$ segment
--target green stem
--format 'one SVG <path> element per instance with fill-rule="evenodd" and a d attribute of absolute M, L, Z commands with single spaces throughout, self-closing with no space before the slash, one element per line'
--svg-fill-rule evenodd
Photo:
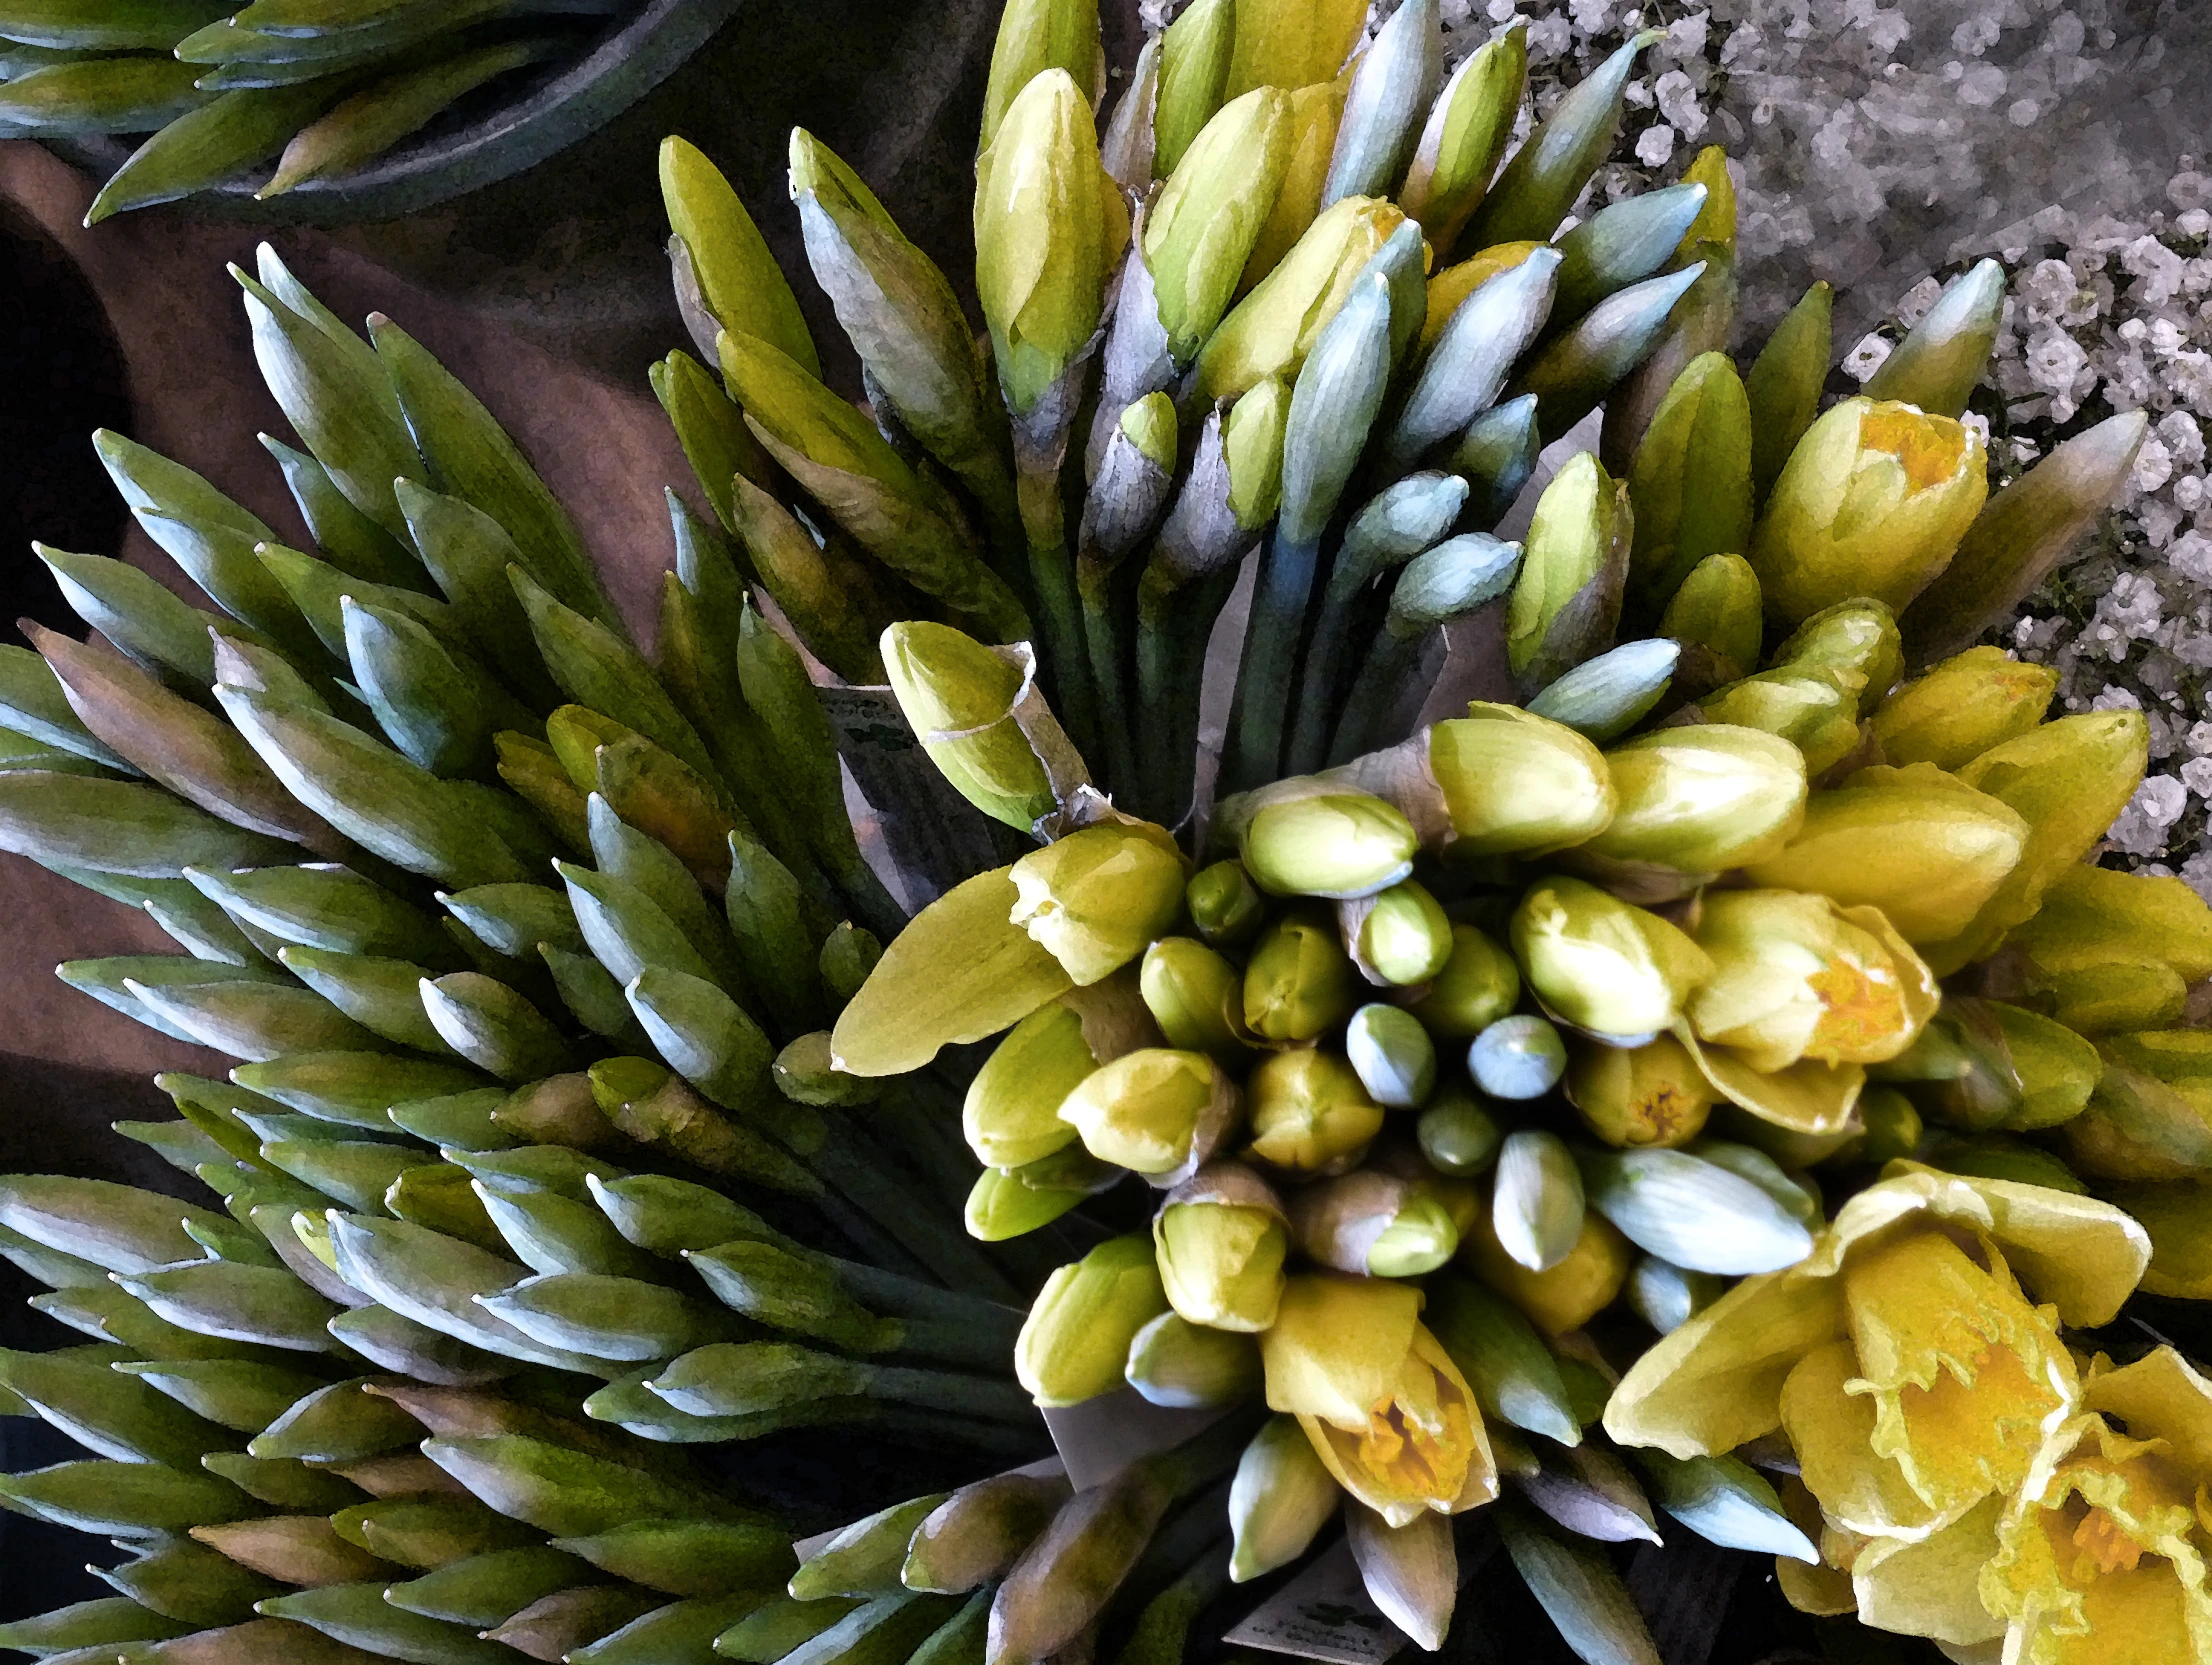
<path fill-rule="evenodd" d="M 1278 526 L 1262 558 L 1243 653 L 1223 770 L 1223 791 L 1245 791 L 1278 778 L 1283 760 L 1284 740 L 1294 679 L 1319 557 L 1318 539 L 1300 543 L 1285 536 Z"/>

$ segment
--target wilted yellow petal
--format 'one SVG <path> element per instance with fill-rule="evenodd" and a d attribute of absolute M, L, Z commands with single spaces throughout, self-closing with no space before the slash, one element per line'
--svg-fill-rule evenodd
<path fill-rule="evenodd" d="M 1373 1407 L 1390 1397 L 1413 1344 L 1422 1297 L 1416 1286 L 1402 1282 L 1325 1273 L 1289 1278 L 1279 1304 L 1275 1326 L 1261 1336 L 1267 1398 L 1271 1410 L 1315 1417 L 1354 1432 L 1367 1428 Z"/>
<path fill-rule="evenodd" d="M 2083 1392 L 2086 1407 L 2118 1418 L 2135 1438 L 2162 1440 L 2179 1466 L 2206 1483 L 2212 1483 L 2212 1384 L 2170 1346 L 2161 1346 L 2131 1365 L 2117 1369 L 2093 1369 Z"/>
<path fill-rule="evenodd" d="M 2002 1639 L 2006 1626 L 1983 1605 L 1977 1589 L 1980 1570 L 1998 1548 L 1998 1529 L 2007 1498 L 1993 1493 L 1958 1519 L 1922 1540 L 1881 1539 L 1866 1548 L 1855 1560 L 1851 1574 L 1861 1621 L 1878 1629 L 1928 1637 L 1950 1644 L 1968 1646 Z"/>
<path fill-rule="evenodd" d="M 1910 1488 L 1897 1464 L 1872 1450 L 1878 1412 L 1871 1397 L 1846 1390 L 1858 1375 L 1856 1355 L 1849 1342 L 1839 1339 L 1814 1350 L 1794 1367 L 1783 1386 L 1780 1401 L 1782 1424 L 1799 1459 L 1801 1479 L 1818 1501 L 1827 1523 L 1859 1533 L 1918 1539 L 1934 1528 L 1938 1517 Z"/>
<path fill-rule="evenodd" d="M 1780 1070 L 1758 1071 L 1744 1056 L 1727 1047 L 1704 1047 L 1685 1023 L 1673 1031 L 1690 1051 L 1715 1093 L 1768 1122 L 1804 1134 L 1820 1135 L 1847 1132 L 1865 1081 L 1865 1068 L 1858 1064 L 1830 1064 L 1808 1057 Z"/>
<path fill-rule="evenodd" d="M 1939 1513 L 1959 1510 L 1991 1490 L 2009 1490 L 2023 1480 L 2044 1436 L 2072 1409 L 2077 1387 L 2073 1366 L 2050 1318 L 2027 1302 L 2001 1261 L 1984 1270 L 1944 1233 L 1926 1231 L 1898 1236 L 1849 1258 L 1844 1273 L 1848 1318 L 1862 1378 L 1857 1391 L 1871 1394 L 1877 1409 L 1873 1451 L 1896 1461 L 1916 1493 Z"/>

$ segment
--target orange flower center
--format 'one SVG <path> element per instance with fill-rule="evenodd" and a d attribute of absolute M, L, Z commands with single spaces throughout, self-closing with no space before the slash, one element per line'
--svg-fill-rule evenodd
<path fill-rule="evenodd" d="M 1918 492 L 1947 482 L 1957 471 L 1965 443 L 1965 429 L 1955 422 L 1933 420 L 1918 412 L 1903 408 L 1876 408 L 1862 419 L 1859 435 L 1862 448 L 1884 452 L 1894 456 L 1906 474 L 1911 490 Z"/>
<path fill-rule="evenodd" d="M 2093 1506 L 2076 1526 L 2072 1535 L 2072 1543 L 2103 1573 L 2135 1570 L 2143 1552 L 2105 1509 Z"/>
<path fill-rule="evenodd" d="M 1895 1036 L 1907 1022 L 1902 985 L 1888 967 L 1868 969 L 1840 956 L 1829 960 L 1820 971 L 1807 979 L 1807 985 L 1825 1007 L 1805 1050 L 1808 1055 L 1832 1062 L 1858 1059 L 1863 1050 Z"/>

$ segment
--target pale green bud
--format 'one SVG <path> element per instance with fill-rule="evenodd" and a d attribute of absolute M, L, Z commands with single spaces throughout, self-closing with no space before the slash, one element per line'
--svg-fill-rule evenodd
<path fill-rule="evenodd" d="M 1338 904 L 1339 921 L 1348 950 L 1368 982 L 1403 987 L 1424 983 L 1436 976 L 1450 959 L 1453 943 L 1451 922 L 1428 889 L 1408 879 L 1370 896 Z"/>
<path fill-rule="evenodd" d="M 1773 489 L 1748 554 L 1761 582 L 1769 617 L 1793 624 L 1836 602 L 1867 594 L 1899 612 L 1944 569 L 1981 508 L 1988 489 L 1980 435 L 1949 418 L 1863 397 L 1846 399 L 1820 416 L 1800 440 Z"/>
<path fill-rule="evenodd" d="M 1040 1406 L 1071 1405 L 1121 1388 L 1131 1345 L 1138 1333 L 1168 1306 L 1150 1240 L 1139 1233 L 1109 1240 L 1081 1259 L 1054 1271 L 1033 1304 L 1016 1343 L 1015 1370 L 1018 1379 Z"/>
<path fill-rule="evenodd" d="M 959 793 L 987 815 L 1026 832 L 1057 806 L 1046 769 L 1012 712 L 1027 691 L 1025 678 L 1014 664 L 952 627 L 925 621 L 892 624 L 883 634 L 882 651 L 887 677 L 903 713 L 934 763 Z"/>
<path fill-rule="evenodd" d="M 1701 1132 L 1717 1100 L 1714 1091 L 1685 1046 L 1671 1035 L 1660 1035 L 1638 1047 L 1617 1047 L 1585 1042 L 1577 1046 L 1565 1078 L 1565 1093 L 1592 1134 L 1615 1148 L 1651 1145 L 1673 1148 L 1687 1143 Z"/>
<path fill-rule="evenodd" d="M 1983 259 L 1967 272 L 1949 282 L 1937 300 L 1877 368 L 1864 385 L 1867 398 L 1904 402 L 1936 416 L 1958 418 L 1987 366 L 2004 307 L 2006 279 L 2003 267 L 1995 259 Z"/>
<path fill-rule="evenodd" d="M 1163 937 L 1146 951 L 1139 974 L 1142 999 L 1171 1047 L 1207 1054 L 1224 1065 L 1234 1065 L 1248 1055 L 1249 1044 L 1243 1025 L 1241 972 L 1217 952 L 1188 937 Z"/>
<path fill-rule="evenodd" d="M 1345 898 L 1369 896 L 1408 877 L 1420 840 L 1407 816 L 1384 800 L 1359 792 L 1334 792 L 1279 800 L 1263 806 L 1244 827 L 1240 850 L 1246 870 L 1262 890 L 1275 894 Z"/>
<path fill-rule="evenodd" d="M 1188 364 L 1226 314 L 1245 264 L 1279 190 L 1289 161 L 1291 134 L 1287 94 L 1270 86 L 1245 93 L 1215 113 L 1184 154 L 1146 217 L 1143 246 L 1170 352 L 1178 364 Z"/>
<path fill-rule="evenodd" d="M 1258 1333 L 1273 1324 L 1284 1280 L 1283 1268 L 1289 1240 L 1283 1209 L 1273 1190 L 1250 1169 L 1234 1163 L 1216 1163 L 1203 1169 L 1169 1195 L 1151 1227 L 1158 1267 L 1169 1302 L 1189 1322 L 1214 1328 Z"/>
<path fill-rule="evenodd" d="M 1468 1070 L 1477 1088 L 1494 1100 L 1525 1101 L 1543 1097 L 1556 1087 L 1566 1068 L 1566 1048 L 1554 1024 L 1536 1014 L 1512 1014 L 1488 1026 L 1471 1041 L 1467 1053 Z"/>
<path fill-rule="evenodd" d="M 1530 986 L 1547 1007 L 1577 1026 L 1607 1035 L 1640 1036 L 1668 1028 L 1680 1018 L 1687 995 L 1712 972 L 1711 960 L 1692 939 L 1660 917 L 1576 879 L 1548 878 L 1528 890 L 1512 919 L 1511 936 L 1515 955 Z"/>
<path fill-rule="evenodd" d="M 1627 480 L 1634 514 L 1631 584 L 1648 603 L 1671 597 L 1701 560 L 1717 554 L 1739 554 L 1749 545 L 1752 526 L 1751 419 L 1748 399 L 1733 362 L 1724 352 L 1710 352 L 1694 358 L 1663 396 L 1637 449 Z"/>
<path fill-rule="evenodd" d="M 659 179 L 672 231 L 684 247 L 701 302 L 719 327 L 767 341 L 813 376 L 821 373 L 817 353 L 797 301 L 761 234 L 722 173 L 697 148 L 679 137 L 664 138 L 659 155 Z"/>
<path fill-rule="evenodd" d="M 1700 701 L 1697 710 L 1707 722 L 1756 728 L 1790 741 L 1804 756 L 1808 777 L 1818 777 L 1853 752 L 1860 743 L 1856 695 L 1841 677 L 1828 670 L 1785 668 L 1755 674 L 1729 685 Z"/>
<path fill-rule="evenodd" d="M 1631 1270 L 1624 1294 L 1630 1307 L 1661 1336 L 1669 1334 L 1717 1300 L 1728 1288 L 1728 1279 L 1712 1273 L 1692 1272 L 1648 1254 Z"/>
<path fill-rule="evenodd" d="M 980 148 L 989 147 L 1015 100 L 1040 74 L 1057 68 L 1088 93 L 1101 71 L 1100 27 L 1097 0 L 1012 0 L 1002 11 L 993 51 L 978 142 Z"/>
<path fill-rule="evenodd" d="M 1513 1010 L 1520 996 L 1520 973 L 1507 949 L 1473 925 L 1453 924 L 1449 956 L 1423 995 L 1408 1008 L 1431 1033 L 1446 1039 L 1470 1039 Z"/>
<path fill-rule="evenodd" d="M 1256 1067 L 1246 1084 L 1252 1138 L 1250 1154 L 1276 1168 L 1295 1175 L 1328 1175 L 1349 1169 L 1383 1126 L 1384 1111 L 1371 1099 L 1348 1061 L 1317 1049 L 1300 1049 L 1274 1054 Z"/>
<path fill-rule="evenodd" d="M 1458 1229 L 1447 1206 L 1423 1184 L 1367 1168 L 1298 1189 L 1289 1199 L 1290 1224 L 1298 1246 L 1308 1258 L 1334 1269 L 1366 1276 L 1421 1277 L 1449 1261 L 1458 1244 Z"/>
<path fill-rule="evenodd" d="M 1571 728 L 1508 705 L 1474 702 L 1467 718 L 1435 723 L 1429 734 L 1429 766 L 1442 790 L 1455 837 L 1450 849 L 1455 855 L 1539 855 L 1584 842 L 1602 832 L 1614 814 L 1617 798 L 1604 761 L 1595 746 Z"/>
<path fill-rule="evenodd" d="M 1312 1039 L 1347 1018 L 1357 1003 L 1357 976 L 1332 923 L 1316 913 L 1297 911 L 1276 921 L 1260 939 L 1246 968 L 1242 993 L 1246 1026 L 1265 1040 L 1294 1042 Z"/>
<path fill-rule="evenodd" d="M 1526 77 L 1526 29 L 1516 26 L 1470 55 L 1451 76 L 1433 105 L 1398 196 L 1407 213 L 1422 223 L 1426 237 L 1440 253 L 1449 250 L 1486 190 L 1509 141 Z"/>
<path fill-rule="evenodd" d="M 1035 1187 L 1022 1180 L 1020 1169 L 985 1168 L 972 1187 L 964 1207 L 964 1224 L 970 1236 L 985 1242 L 1005 1241 L 1042 1228 L 1077 1206 L 1091 1193 L 1083 1187 Z"/>
<path fill-rule="evenodd" d="M 1323 328 L 1335 317 L 1369 262 L 1406 217 L 1397 207 L 1378 199 L 1350 196 L 1324 210 L 1271 272 L 1229 312 L 1201 349 L 1195 370 L 1195 393 L 1207 400 L 1234 399 L 1271 376 L 1294 377 Z"/>
<path fill-rule="evenodd" d="M 1156 391 L 1126 407 L 1119 420 L 1120 431 L 1146 460 L 1165 473 L 1172 474 L 1177 464 L 1179 433 L 1173 402 L 1165 392 Z"/>
<path fill-rule="evenodd" d="M 1422 1113 L 1415 1127 L 1421 1152 L 1433 1168 L 1456 1178 L 1470 1178 L 1487 1171 L 1496 1158 L 1505 1133 L 1498 1120 L 1471 1091 L 1463 1087 L 1446 1088 Z"/>
<path fill-rule="evenodd" d="M 1813 283 L 1767 340 L 1744 380 L 1752 414 L 1753 481 L 1756 498 L 1765 499 L 1796 445 L 1815 418 L 1833 359 L 1832 325 L 1833 289 L 1826 281 Z"/>
<path fill-rule="evenodd" d="M 1141 954 L 1151 941 L 1171 929 L 1181 913 L 1185 877 L 1182 859 L 1168 835 L 1156 828 L 1115 823 L 1090 826 L 1024 857 L 1010 869 L 1019 896 L 1009 918 L 1056 958 L 1078 986 L 1095 983 Z"/>
<path fill-rule="evenodd" d="M 1337 1513 L 1342 1492 L 1294 1416 L 1272 1415 L 1241 1457 L 1228 1501 L 1233 1543 L 1230 1566 L 1232 1582 L 1246 1582 L 1298 1559 Z"/>
<path fill-rule="evenodd" d="M 1241 864 L 1231 859 L 1212 863 L 1193 876 L 1186 887 L 1185 904 L 1202 938 L 1212 946 L 1234 946 L 1249 938 L 1265 920 L 1265 901 Z"/>
<path fill-rule="evenodd" d="M 1871 713 L 1885 698 L 1903 671 L 1903 652 L 1894 614 L 1878 601 L 1856 598 L 1827 607 L 1803 621 L 1770 655 L 1771 667 L 1825 671 L 1837 675 L 1858 699 L 1861 714 Z"/>
<path fill-rule="evenodd" d="M 974 221 L 978 289 L 1007 403 L 1023 416 L 1054 386 L 1098 329 L 1106 279 L 1129 237 L 1128 213 L 1118 188 L 1103 170 L 1089 104 L 1065 69 L 1047 69 L 1021 88 L 978 161 Z"/>
<path fill-rule="evenodd" d="M 1507 659 L 1517 685 L 1528 695 L 1537 692 L 1575 664 L 1612 644 L 1626 579 L 1634 521 L 1626 485 L 1614 482 L 1591 452 L 1571 458 L 1542 493 L 1528 531 L 1522 565 L 1506 613 Z"/>
<path fill-rule="evenodd" d="M 1996 646 L 1976 646 L 1937 665 L 1893 694 L 1873 717 L 1873 729 L 1887 763 L 1902 765 L 1925 762 L 1947 770 L 1960 768 L 1985 751 L 2027 732 L 2040 722 L 2056 689 L 2059 673 L 2051 667 L 2018 661 Z"/>
<path fill-rule="evenodd" d="M 1060 1104 L 1059 1118 L 1073 1126 L 1093 1157 L 1136 1172 L 1156 1186 L 1173 1186 L 1190 1177 L 1227 1135 L 1236 1117 L 1240 1097 L 1235 1083 L 1204 1053 L 1147 1047 L 1127 1054 L 1088 1075 Z"/>
<path fill-rule="evenodd" d="M 1290 405 L 1290 385 L 1279 375 L 1262 379 L 1232 405 L 1222 426 L 1222 448 L 1229 481 L 1228 503 L 1239 529 L 1255 533 L 1274 517 L 1281 503 L 1284 453 Z"/>
<path fill-rule="evenodd" d="M 1763 637 L 1763 606 L 1758 579 L 1749 562 L 1741 554 L 1711 554 L 1695 566 L 1668 600 L 1659 625 L 1659 634 L 1682 644 L 1677 678 L 1694 693 L 1737 681 L 1751 673 L 1759 663 Z"/>
<path fill-rule="evenodd" d="M 1179 12 L 1162 33 L 1157 91 L 1153 114 L 1155 174 L 1172 174 L 1211 117 L 1221 106 L 1236 33 L 1236 0 L 1197 0 Z"/>
<path fill-rule="evenodd" d="M 1282 184 L 1240 279 L 1240 286 L 1248 290 L 1273 273 L 1320 214 L 1322 196 L 1345 101 L 1345 88 L 1341 81 L 1325 80 L 1289 90 L 1288 120 L 1290 131 L 1288 162 Z"/>
<path fill-rule="evenodd" d="M 1508 1135 L 1501 1148 L 1493 1183 L 1491 1226 L 1499 1245 L 1516 1264 L 1539 1274 L 1555 1268 L 1573 1252 L 1582 1230 L 1583 1194 L 1580 1174 L 1568 1146 L 1557 1135 L 1544 1130 L 1522 1129 Z"/>
<path fill-rule="evenodd" d="M 1158 1039 L 1128 977 L 1120 976 L 1059 997 L 1016 1024 L 972 1080 L 963 1104 L 963 1131 L 978 1159 L 989 1166 L 1011 1168 L 1042 1159 L 1074 1141 L 1073 1129 L 1057 1115 L 1061 1103 L 1100 1064 Z"/>
<path fill-rule="evenodd" d="M 1416 1108 L 1425 1103 L 1434 1087 L 1437 1065 L 1435 1045 L 1416 1017 L 1401 1008 L 1376 1003 L 1357 1010 L 1347 1028 L 1346 1047 L 1349 1060 L 1372 1098 L 1387 1108 Z"/>
<path fill-rule="evenodd" d="M 1252 1336 L 1193 1324 L 1172 1310 L 1155 1319 L 1134 1337 L 1125 1370 L 1127 1380 L 1147 1402 L 1167 1408 L 1214 1408 L 1230 1406 L 1253 1397 L 1262 1384 L 1259 1348 Z"/>
<path fill-rule="evenodd" d="M 1910 1099 L 1894 1087 L 1871 1085 L 1862 1093 L 1857 1109 L 1866 1131 L 1854 1154 L 1855 1158 L 1877 1166 L 1912 1154 L 1918 1149 L 1924 1130 L 1921 1115 Z"/>
<path fill-rule="evenodd" d="M 1617 746 L 1606 754 L 1606 765 L 1619 800 L 1615 815 L 1604 831 L 1575 850 L 1572 860 L 1587 861 L 1602 877 L 1647 872 L 1687 875 L 1716 873 L 1769 858 L 1782 850 L 1803 820 L 1807 793 L 1804 758 L 1790 742 L 1755 729 L 1718 725 L 1665 727 Z"/>
<path fill-rule="evenodd" d="M 1224 91 L 1232 97 L 1254 86 L 1269 85 L 1298 88 L 1336 78 L 1359 40 L 1369 9 L 1359 0 L 1237 0 L 1233 52 Z"/>

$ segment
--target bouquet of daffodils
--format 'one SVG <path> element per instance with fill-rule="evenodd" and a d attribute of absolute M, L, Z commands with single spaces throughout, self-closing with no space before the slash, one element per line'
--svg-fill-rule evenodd
<path fill-rule="evenodd" d="M 215 1192 L 220 1209 L 84 1179 L 0 1179 L 0 1246 L 86 1346 L 0 1357 L 0 1412 L 44 1417 L 89 1455 L 0 1481 L 2 1504 L 123 1543 L 113 1596 L 0 1629 L 0 1642 L 77 1664 L 570 1660 L 580 1665 L 1155 1665 L 1241 1641 L 1341 1557 L 1383 1621 L 1426 1650 L 1483 1615 L 1495 1551 L 1591 1665 L 1658 1658 L 1610 1547 L 1682 1534 L 1777 1557 L 1789 1600 L 1991 1661 L 2212 1652 L 2199 1515 L 2212 1381 L 2119 1315 L 2131 1296 L 2212 1297 L 2212 1036 L 2200 1026 L 2212 914 L 2184 885 L 2088 864 L 2146 764 L 2139 713 L 2046 718 L 2051 678 L 1974 642 L 2054 565 L 2126 476 L 2144 421 L 2117 416 L 1992 496 L 1966 410 L 2002 299 L 1992 267 L 1960 277 L 1858 397 L 1821 408 L 1831 349 L 1818 287 L 1739 373 L 1725 160 L 1562 227 L 1612 140 L 1638 40 L 1521 137 L 1523 40 L 1510 28 L 1447 73 L 1435 0 L 1409 0 L 1374 29 L 1348 0 L 1198 0 L 1149 41 L 1100 129 L 1097 12 L 1076 0 L 1014 0 L 997 41 L 977 165 L 978 342 L 951 286 L 854 171 L 801 131 L 790 170 L 810 262 L 866 372 L 865 412 L 831 392 L 790 288 L 728 182 L 681 140 L 662 152 L 677 292 L 696 345 L 653 371 L 710 513 L 670 496 L 675 553 L 651 661 L 611 608 L 569 518 L 489 411 L 388 319 L 355 334 L 266 252 L 240 280 L 259 362 L 300 446 L 267 439 L 317 548 L 297 549 L 206 480 L 112 433 L 96 442 L 126 501 L 215 612 L 106 557 L 39 550 L 97 643 L 46 632 L 0 656 L 0 844 L 154 917 L 182 952 L 63 965 L 73 987 L 240 1062 L 226 1080 L 164 1075 L 181 1120 L 118 1126 Z M 970 1478 L 826 1533 L 746 1459 L 748 1442 L 825 1426 L 947 1453 Z M 843 776 L 898 718 L 931 767 L 873 805 L 890 847 L 862 854 Z M 917 843 L 947 798 L 938 778 L 1027 853 L 949 873 Z M 1422 724 L 1447 641 L 1488 681 Z M 1495 532 L 1524 490 L 1537 499 L 1518 543 Z M 1227 696 L 1218 755 L 1199 707 Z"/>

